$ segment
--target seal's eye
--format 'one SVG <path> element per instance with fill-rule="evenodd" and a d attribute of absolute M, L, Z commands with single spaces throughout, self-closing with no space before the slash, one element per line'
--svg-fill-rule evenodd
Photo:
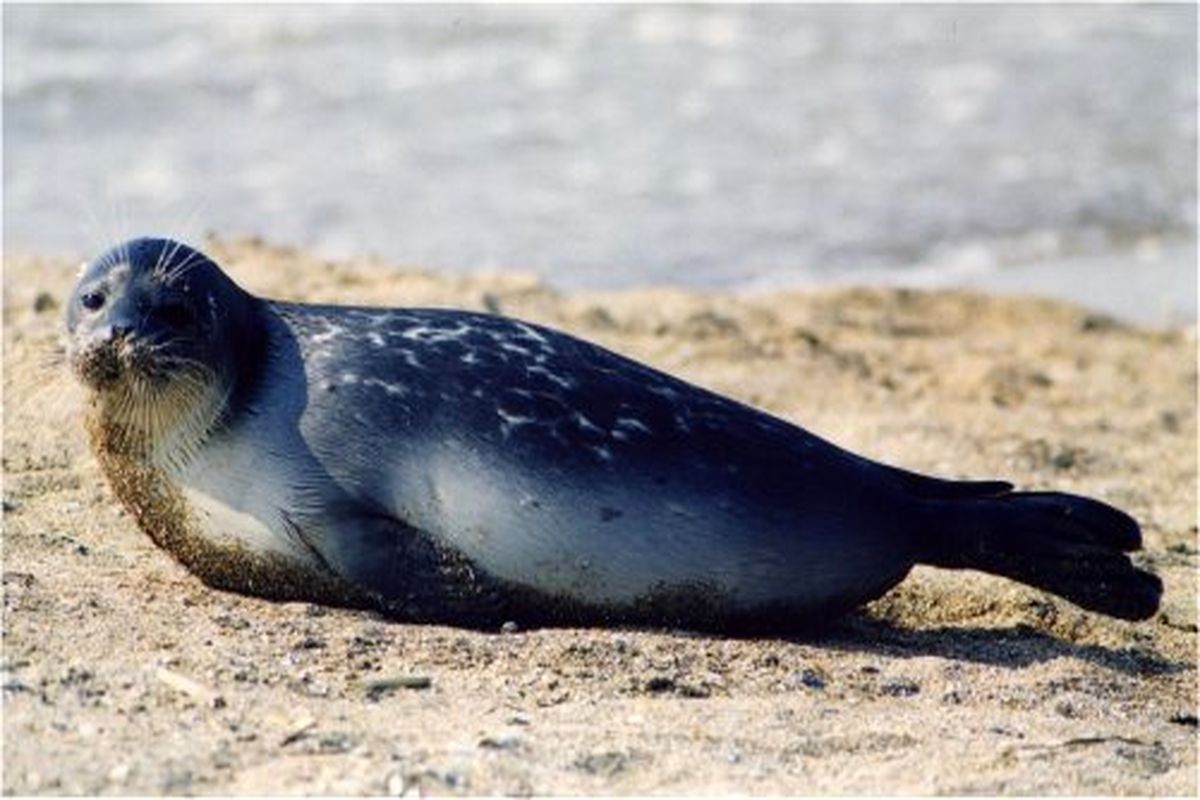
<path fill-rule="evenodd" d="M 97 311 L 104 305 L 106 298 L 104 293 L 97 291 L 90 291 L 82 295 L 80 299 L 81 305 L 86 309 L 92 311 Z"/>
<path fill-rule="evenodd" d="M 180 328 L 187 327 L 194 323 L 195 317 L 191 307 L 185 303 L 179 302 L 168 302 L 156 308 L 154 314 L 162 323 L 172 328 Z"/>

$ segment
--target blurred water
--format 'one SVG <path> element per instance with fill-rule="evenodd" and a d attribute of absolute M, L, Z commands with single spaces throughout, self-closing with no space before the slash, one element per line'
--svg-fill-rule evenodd
<path fill-rule="evenodd" d="M 937 285 L 982 280 L 1020 264 L 1097 263 L 1097 280 L 1136 283 L 1151 275 L 1171 314 L 1195 314 L 1196 122 L 1196 10 L 1194 6 L 302 6 L 54 6 L 4 8 L 4 229 L 7 246 L 87 254 L 117 232 L 257 234 L 335 256 L 372 254 L 446 270 L 531 269 L 564 287 L 666 282 L 709 287 L 769 286 L 872 277 Z M 1079 278 L 1052 290 L 1072 296 Z"/>

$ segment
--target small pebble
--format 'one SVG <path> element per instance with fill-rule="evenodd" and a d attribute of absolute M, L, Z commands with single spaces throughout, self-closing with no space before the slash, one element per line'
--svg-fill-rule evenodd
<path fill-rule="evenodd" d="M 503 623 L 500 628 L 501 633 L 508 634 L 512 634 L 518 632 L 520 629 L 517 623 L 510 620 Z"/>
<path fill-rule="evenodd" d="M 398 689 L 406 689 L 421 690 L 429 688 L 432 683 L 431 677 L 422 675 L 407 675 L 376 679 L 365 682 L 364 686 L 368 699 L 375 700 Z"/>
<path fill-rule="evenodd" d="M 672 678 L 665 676 L 655 676 L 646 681 L 644 687 L 646 691 L 657 693 L 668 691 L 675 687 L 675 682 Z"/>
<path fill-rule="evenodd" d="M 991 733 L 1004 736 L 1014 737 L 1018 739 L 1024 739 L 1025 735 L 1019 731 L 1002 726 L 993 726 L 988 729 Z"/>
<path fill-rule="evenodd" d="M 335 731 L 319 735 L 316 741 L 316 752 L 322 754 L 337 754 L 349 752 L 355 745 L 354 737 L 347 733 L 339 731 Z"/>
<path fill-rule="evenodd" d="M 920 686 L 911 680 L 901 679 L 884 684 L 880 689 L 881 693 L 895 697 L 904 697 L 919 694 Z"/>
<path fill-rule="evenodd" d="M 403 772 L 397 770 L 390 773 L 385 780 L 385 788 L 387 795 L 398 797 L 403 795 L 407 787 Z"/>
<path fill-rule="evenodd" d="M 293 720 L 279 740 L 279 746 L 284 747 L 304 737 L 309 731 L 315 727 L 317 720 L 305 711 L 301 712 L 300 716 Z"/>
<path fill-rule="evenodd" d="M 485 737 L 479 741 L 479 747 L 486 749 L 509 751 L 519 749 L 523 742 L 519 736 L 505 736 L 493 737 L 491 736 Z"/>
<path fill-rule="evenodd" d="M 682 683 L 677 685 L 677 691 L 680 696 L 691 698 L 708 698 L 711 694 L 711 689 L 707 686 L 701 683 Z"/>
<path fill-rule="evenodd" d="M 173 671 L 164 667 L 159 667 L 154 673 L 156 678 L 162 683 L 180 693 L 187 695 L 199 703 L 217 709 L 225 707 L 226 701 L 219 693 L 182 674 Z"/>
<path fill-rule="evenodd" d="M 806 668 L 796 676 L 797 681 L 805 687 L 816 690 L 823 690 L 826 685 L 824 680 L 819 673 L 810 668 Z"/>
<path fill-rule="evenodd" d="M 1064 717 L 1069 719 L 1078 718 L 1080 715 L 1078 711 L 1074 705 L 1068 701 L 1064 700 L 1059 702 L 1055 705 L 1055 712 Z"/>

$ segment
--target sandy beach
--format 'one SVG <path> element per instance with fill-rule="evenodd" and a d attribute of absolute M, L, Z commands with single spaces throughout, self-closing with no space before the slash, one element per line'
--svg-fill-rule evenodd
<path fill-rule="evenodd" d="M 1134 558 L 1165 581 L 1162 610 L 1138 625 L 1103 618 L 1013 582 L 972 573 L 919 568 L 897 589 L 814 640 L 735 640 L 675 631 L 568 629 L 486 633 L 393 623 L 370 613 L 264 601 L 210 590 L 153 546 L 115 502 L 85 444 L 80 418 L 81 391 L 67 375 L 58 351 L 62 310 L 78 265 L 31 254 L 6 256 L 4 267 L 3 791 L 7 794 L 571 794 L 575 793 L 1192 794 L 1197 780 L 1196 328 L 1139 328 L 1079 307 L 1036 298 L 869 288 L 730 295 L 661 288 L 561 293 L 519 273 L 447 278 L 413 267 L 368 261 L 336 263 L 256 241 L 210 241 L 204 248 L 252 292 L 294 300 L 488 309 L 564 329 L 789 419 L 835 442 L 879 460 L 950 477 L 1007 478 L 1023 488 L 1052 488 L 1098 496 L 1142 521 L 1146 548 Z"/>

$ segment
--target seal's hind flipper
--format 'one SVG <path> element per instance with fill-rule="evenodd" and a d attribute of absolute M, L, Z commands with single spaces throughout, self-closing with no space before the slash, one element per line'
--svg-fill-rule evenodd
<path fill-rule="evenodd" d="M 1130 621 L 1146 619 L 1157 613 L 1163 585 L 1158 577 L 1135 567 L 1125 553 L 1141 548 L 1141 533 L 1137 522 L 1127 514 L 1097 500 L 1071 494 L 1047 492 L 1016 492 L 993 498 L 941 501 L 928 504 L 933 512 L 927 518 L 931 526 L 921 561 L 935 566 L 974 569 L 1011 578 L 1057 595 L 1087 609 Z"/>
<path fill-rule="evenodd" d="M 1010 482 L 999 480 L 959 480 L 938 478 L 889 465 L 884 465 L 892 477 L 898 480 L 907 492 L 912 496 L 923 499 L 978 498 L 995 497 L 1010 494 L 1014 487 Z"/>

